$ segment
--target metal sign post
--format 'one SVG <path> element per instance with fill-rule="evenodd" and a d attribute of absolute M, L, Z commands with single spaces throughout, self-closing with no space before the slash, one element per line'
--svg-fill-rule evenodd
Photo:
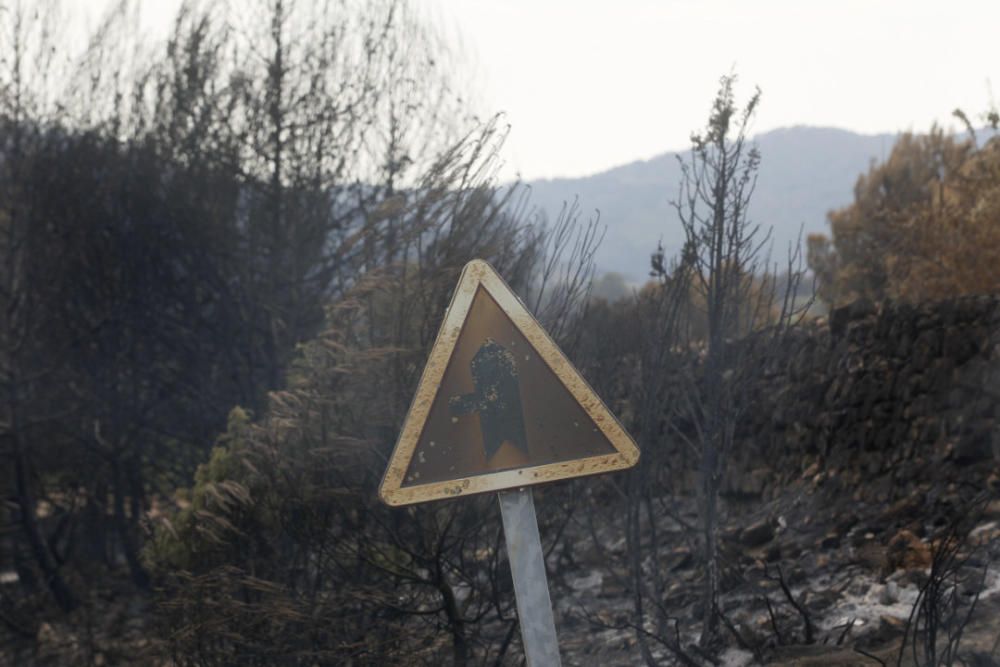
<path fill-rule="evenodd" d="M 561 665 L 543 554 L 531 490 L 522 488 L 498 492 L 505 537 L 512 576 L 523 645 L 528 667 L 557 667 Z"/>

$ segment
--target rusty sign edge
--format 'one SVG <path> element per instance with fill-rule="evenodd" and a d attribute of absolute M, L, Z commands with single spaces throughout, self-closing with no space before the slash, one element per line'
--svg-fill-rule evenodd
<path fill-rule="evenodd" d="M 626 469 L 636 465 L 640 455 L 639 449 L 619 421 L 497 272 L 485 260 L 475 259 L 465 265 L 426 363 L 378 491 L 381 500 L 391 506 L 400 506 L 526 486 Z M 474 297 L 479 288 L 485 289 L 614 448 L 615 453 L 501 471 L 402 488 L 403 477 L 411 461 L 440 384 L 460 336 Z"/>

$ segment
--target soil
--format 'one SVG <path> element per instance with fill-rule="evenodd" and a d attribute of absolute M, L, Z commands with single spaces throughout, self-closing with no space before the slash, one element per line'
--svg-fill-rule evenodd
<path fill-rule="evenodd" d="M 926 467 L 933 479 L 900 481 L 881 475 L 865 477 L 859 485 L 840 481 L 855 476 L 812 468 L 793 481 L 764 487 L 767 500 L 729 499 L 724 503 L 721 527 L 723 564 L 721 608 L 728 624 L 712 654 L 720 667 L 755 665 L 896 665 L 904 639 L 909 640 L 900 665 L 930 664 L 922 652 L 914 661 L 908 621 L 928 576 L 942 532 L 961 518 L 972 528 L 958 553 L 954 572 L 961 613 L 976 603 L 957 648 L 963 664 L 979 667 L 1000 664 L 1000 478 L 991 462 L 964 466 L 952 462 Z M 610 480 L 597 478 L 573 482 L 574 514 L 558 546 L 548 555 L 549 582 L 563 662 L 566 667 L 644 665 L 637 636 L 622 501 L 615 502 Z M 74 586 L 95 596 L 60 624 L 41 627 L 36 642 L 0 664 L 161 665 L 162 648 L 152 636 L 150 602 L 112 584 L 88 587 L 77 581 Z M 714 664 L 699 654 L 702 573 L 698 543 L 690 528 L 698 524 L 697 504 L 690 495 L 664 496 L 658 506 L 659 570 L 667 583 L 662 604 L 676 622 L 682 650 L 698 665 Z M 567 497 L 566 488 L 552 494 L 536 490 L 536 506 L 541 522 L 557 519 L 556 499 Z M 651 637 L 651 651 L 658 664 L 679 664 L 674 653 Z M 893 485 L 890 502 L 873 502 L 875 495 L 857 490 Z M 503 664 L 520 665 L 520 648 L 515 641 Z M 978 512 L 966 511 L 971 497 L 984 499 Z M 647 556 L 642 564 L 643 576 L 652 576 L 653 562 Z M 947 632 L 938 635 L 938 649 L 948 643 Z M 782 590 L 782 578 L 795 605 Z M 807 642 L 806 617 L 812 629 Z M 654 625 L 643 626 L 655 636 Z"/>
<path fill-rule="evenodd" d="M 769 501 L 727 503 L 723 523 L 723 594 L 719 604 L 727 620 L 716 664 L 732 667 L 755 664 L 796 665 L 896 665 L 905 636 L 907 643 L 901 665 L 930 664 L 921 648 L 914 661 L 911 615 L 938 551 L 942 551 L 941 535 L 960 518 L 971 530 L 956 554 L 952 574 L 962 619 L 975 601 L 971 615 L 958 642 L 958 654 L 965 665 L 1000 665 L 1000 496 L 992 489 L 998 481 L 989 464 L 976 467 L 952 465 L 936 467 L 933 480 L 915 480 L 893 492 L 894 503 L 866 501 L 873 494 L 853 493 L 833 475 L 812 471 L 780 489 L 771 489 Z M 590 520 L 581 516 L 570 530 L 566 543 L 575 544 L 572 560 L 555 552 L 549 563 L 564 665 L 643 665 L 634 624 L 634 598 L 624 564 L 628 562 L 623 526 L 608 516 L 592 522 L 602 528 L 588 538 Z M 660 517 L 660 574 L 668 580 L 663 606 L 676 621 L 682 648 L 696 664 L 713 664 L 699 655 L 702 571 L 697 556 L 699 548 L 683 525 L 697 526 L 697 509 L 691 497 L 663 498 L 662 507 L 672 508 Z M 651 639 L 652 652 L 659 664 L 680 664 L 671 651 Z M 936 641 L 939 653 L 950 639 L 943 630 Z M 970 497 L 979 500 L 978 511 L 968 512 Z M 644 575 L 652 576 L 652 562 L 643 562 Z M 878 485 L 885 480 L 868 478 L 864 485 Z M 647 631 L 656 634 L 652 622 L 646 622 Z M 782 589 L 782 578 L 795 604 Z M 806 617 L 812 629 L 807 638 Z"/>

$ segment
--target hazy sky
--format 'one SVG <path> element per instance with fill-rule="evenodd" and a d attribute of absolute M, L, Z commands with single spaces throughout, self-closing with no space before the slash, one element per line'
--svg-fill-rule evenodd
<path fill-rule="evenodd" d="M 439 22 L 465 55 L 462 63 L 485 112 L 504 111 L 512 129 L 506 152 L 508 178 L 519 172 L 524 178 L 583 175 L 686 146 L 691 131 L 702 127 L 720 75 L 735 69 L 740 78 L 739 95 L 743 100 L 757 84 L 764 90 L 756 131 L 798 124 L 834 126 L 869 133 L 928 128 L 933 121 L 953 125 L 950 115 L 955 106 L 979 113 L 991 102 L 990 82 L 1000 87 L 996 29 L 1000 22 L 1000 1 L 848 0 L 607 0 L 415 0 L 418 6 Z M 147 24 L 164 26 L 177 0 L 146 0 Z M 94 0 L 74 0 L 90 7 Z"/>

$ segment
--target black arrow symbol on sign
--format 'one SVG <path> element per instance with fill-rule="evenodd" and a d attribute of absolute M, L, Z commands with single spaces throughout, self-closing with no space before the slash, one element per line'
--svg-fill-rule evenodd
<path fill-rule="evenodd" d="M 472 393 L 451 397 L 449 403 L 451 414 L 456 416 L 474 413 L 478 413 L 487 461 L 493 457 L 504 442 L 508 441 L 528 455 L 528 451 L 516 364 L 513 354 L 492 339 L 488 338 L 471 360 L 470 367 L 475 389 Z"/>

